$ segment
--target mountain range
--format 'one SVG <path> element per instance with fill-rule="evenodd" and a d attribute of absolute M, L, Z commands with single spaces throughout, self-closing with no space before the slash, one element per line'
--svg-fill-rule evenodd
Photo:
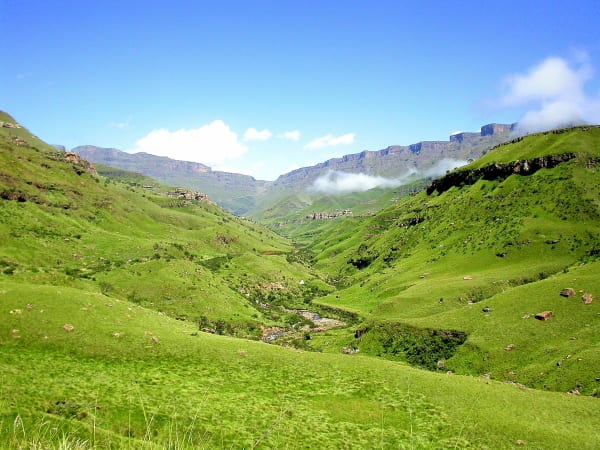
<path fill-rule="evenodd" d="M 406 146 L 392 146 L 376 151 L 366 151 L 328 160 L 317 165 L 298 169 L 280 176 L 274 181 L 257 180 L 250 176 L 213 170 L 204 164 L 180 161 L 143 153 L 130 154 L 117 149 L 96 147 L 92 145 L 79 146 L 71 150 L 90 162 L 145 174 L 169 185 L 187 187 L 205 192 L 218 204 L 234 214 L 262 219 L 268 216 L 267 210 L 275 204 L 286 200 L 291 205 L 300 203 L 294 198 L 300 193 L 306 197 L 317 179 L 333 172 L 338 172 L 390 178 L 394 180 L 413 174 L 412 179 L 443 174 L 448 169 L 477 158 L 491 148 L 509 139 L 513 125 L 489 124 L 481 127 L 480 133 L 461 132 L 453 134 L 448 141 L 424 141 Z M 319 193 L 313 191 L 309 205 Z M 307 199 L 300 202 L 305 207 Z M 284 216 L 292 211 L 283 212 Z"/>

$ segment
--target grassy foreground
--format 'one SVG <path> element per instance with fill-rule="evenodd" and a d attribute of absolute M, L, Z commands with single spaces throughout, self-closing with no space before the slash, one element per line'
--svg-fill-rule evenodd
<path fill-rule="evenodd" d="M 70 288 L 24 287 L 16 283 L 3 283 L 1 293 L 3 330 L 1 344 L 0 436 L 6 447 L 17 448 L 295 448 L 511 448 L 524 440 L 529 448 L 596 448 L 600 438 L 600 407 L 597 399 L 533 390 L 479 378 L 425 372 L 397 363 L 356 356 L 306 353 L 250 341 L 196 333 L 194 327 L 140 307 Z M 66 331 L 64 325 L 73 325 L 72 331 Z"/>

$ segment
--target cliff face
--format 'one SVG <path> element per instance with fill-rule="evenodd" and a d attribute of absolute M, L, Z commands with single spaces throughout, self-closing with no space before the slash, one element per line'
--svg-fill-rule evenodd
<path fill-rule="evenodd" d="M 481 127 L 481 136 L 489 136 L 500 133 L 504 133 L 513 131 L 516 125 L 515 123 L 509 125 L 503 124 L 491 123 L 493 124 L 488 124 Z"/>
<path fill-rule="evenodd" d="M 444 159 L 468 160 L 475 159 L 494 146 L 509 140 L 511 125 L 491 124 L 481 128 L 491 127 L 492 131 L 485 135 L 481 132 L 466 132 L 451 136 L 449 141 L 423 141 L 406 146 L 393 145 L 381 150 L 373 151 L 366 151 L 328 160 L 314 166 L 301 168 L 280 176 L 273 184 L 273 189 L 303 189 L 309 186 L 314 180 L 332 170 L 353 173 L 362 173 L 374 176 L 397 177 L 410 171 L 426 170 L 434 166 L 439 160 Z"/>
<path fill-rule="evenodd" d="M 563 154 L 540 157 L 528 160 L 519 160 L 509 163 L 497 163 L 482 168 L 469 170 L 458 170 L 434 181 L 427 189 L 427 194 L 430 195 L 436 191 L 440 194 L 454 187 L 474 184 L 481 179 L 486 180 L 491 180 L 504 179 L 514 174 L 517 174 L 526 176 L 531 175 L 543 168 L 553 168 L 576 157 L 575 153 L 567 153 Z"/>

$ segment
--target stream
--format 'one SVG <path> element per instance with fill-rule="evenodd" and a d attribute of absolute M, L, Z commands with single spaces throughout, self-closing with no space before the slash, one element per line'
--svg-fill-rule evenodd
<path fill-rule="evenodd" d="M 301 315 L 303 318 L 312 322 L 315 326 L 306 325 L 300 326 L 300 322 L 291 326 L 291 328 L 275 327 L 267 327 L 263 329 L 263 337 L 261 340 L 264 342 L 272 342 L 283 337 L 296 335 L 299 333 L 314 333 L 323 332 L 332 329 L 346 326 L 346 323 L 337 319 L 325 317 L 321 316 L 319 313 L 305 309 L 291 309 L 283 308 L 283 311 L 287 313 L 295 313 Z"/>

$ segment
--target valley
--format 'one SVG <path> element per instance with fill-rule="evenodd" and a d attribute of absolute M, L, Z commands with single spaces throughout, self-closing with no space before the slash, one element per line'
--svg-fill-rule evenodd
<path fill-rule="evenodd" d="M 456 135 L 443 147 L 461 149 L 471 139 L 471 162 L 446 173 L 412 180 L 401 186 L 337 195 L 306 196 L 293 181 L 295 177 L 310 185 L 327 167 L 291 173 L 273 183 L 281 189 L 268 194 L 269 184 L 259 182 L 237 199 L 257 215 L 248 219 L 223 210 L 212 194 L 205 196 L 201 186 L 157 181 L 138 168 L 88 163 L 82 156 L 43 143 L 7 113 L 1 114 L 0 155 L 0 442 L 10 448 L 506 448 L 598 448 L 600 437 L 600 127 L 585 125 L 508 140 L 509 130 L 499 129 L 499 142 L 483 141 L 485 133 Z M 399 148 L 380 157 L 406 152 L 432 162 L 436 154 L 423 143 L 418 152 Z M 326 164 L 340 170 L 347 164 L 376 159 L 371 153 Z M 325 220 L 307 214 L 347 209 L 353 213 Z"/>

